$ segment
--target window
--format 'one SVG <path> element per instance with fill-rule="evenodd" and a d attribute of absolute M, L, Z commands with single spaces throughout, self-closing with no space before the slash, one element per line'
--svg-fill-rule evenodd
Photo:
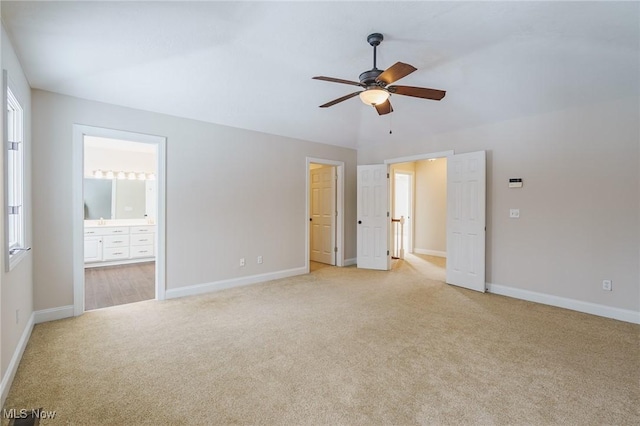
<path fill-rule="evenodd" d="M 6 234 L 6 269 L 10 271 L 25 253 L 25 215 L 23 199 L 24 189 L 24 165 L 23 161 L 24 147 L 23 139 L 24 133 L 24 113 L 20 104 L 10 88 L 6 84 L 6 106 L 7 104 L 5 150 L 5 176 Z"/>

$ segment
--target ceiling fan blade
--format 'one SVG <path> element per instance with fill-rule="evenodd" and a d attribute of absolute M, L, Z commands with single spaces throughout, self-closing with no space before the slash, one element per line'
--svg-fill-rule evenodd
<path fill-rule="evenodd" d="M 381 74 L 377 77 L 376 81 L 381 82 L 387 85 L 392 83 L 408 75 L 417 70 L 416 68 L 411 65 L 402 62 L 398 62 L 393 65 L 387 69 Z"/>
<path fill-rule="evenodd" d="M 417 87 L 405 86 L 391 86 L 387 88 L 391 93 L 401 95 L 433 100 L 440 100 L 446 95 L 446 91 L 434 89 Z"/>
<path fill-rule="evenodd" d="M 329 77 L 321 76 L 316 76 L 311 78 L 313 79 L 339 83 L 352 85 L 364 87 L 361 83 L 347 80 Z"/>
<path fill-rule="evenodd" d="M 320 108 L 324 108 L 332 106 L 336 104 L 344 101 L 356 96 L 360 93 L 362 92 L 358 91 L 333 100 L 322 105 L 320 105 Z"/>
<path fill-rule="evenodd" d="M 379 115 L 384 115 L 393 112 L 393 109 L 389 100 L 388 99 L 383 103 L 378 105 L 374 105 L 374 106 L 377 111 Z"/>

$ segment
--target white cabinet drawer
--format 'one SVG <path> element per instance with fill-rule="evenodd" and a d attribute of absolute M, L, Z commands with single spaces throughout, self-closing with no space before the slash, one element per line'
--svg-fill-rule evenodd
<path fill-rule="evenodd" d="M 130 236 L 131 246 L 146 245 L 153 245 L 154 243 L 154 234 L 133 234 Z"/>
<path fill-rule="evenodd" d="M 129 247 L 130 237 L 129 235 L 108 235 L 103 237 L 103 245 L 105 248 L 118 247 Z"/>
<path fill-rule="evenodd" d="M 103 235 L 102 231 L 104 230 L 100 228 L 84 228 L 84 235 L 87 236 L 99 236 Z"/>
<path fill-rule="evenodd" d="M 103 260 L 107 261 L 108 260 L 126 259 L 129 258 L 129 247 L 113 247 L 109 248 L 103 248 Z"/>
<path fill-rule="evenodd" d="M 129 227 L 92 227 L 90 228 L 84 228 L 84 236 L 101 235 L 129 235 Z"/>
<path fill-rule="evenodd" d="M 149 245 L 143 246 L 144 245 L 140 245 L 138 246 L 132 246 L 130 256 L 131 258 L 152 257 L 154 256 L 154 247 L 153 245 Z"/>
<path fill-rule="evenodd" d="M 155 231 L 155 226 L 135 226 L 130 228 L 131 230 L 130 229 L 131 234 L 135 234 L 154 233 Z"/>

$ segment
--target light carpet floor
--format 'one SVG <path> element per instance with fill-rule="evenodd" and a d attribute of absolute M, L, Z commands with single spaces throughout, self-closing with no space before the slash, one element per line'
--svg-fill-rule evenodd
<path fill-rule="evenodd" d="M 397 262 L 391 272 L 362 271 L 355 268 L 317 268 L 311 274 L 198 296 L 160 302 L 151 301 L 90 312 L 80 317 L 35 325 L 4 408 L 40 407 L 58 412 L 55 419 L 40 424 L 259 425 L 459 425 L 640 424 L 640 326 L 508 298 L 464 290 L 425 277 L 439 270 L 418 256 L 411 262 Z"/>

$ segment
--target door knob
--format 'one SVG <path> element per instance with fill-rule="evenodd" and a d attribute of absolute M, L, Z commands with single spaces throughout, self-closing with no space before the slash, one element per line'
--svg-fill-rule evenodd
<path fill-rule="evenodd" d="M 362 224 L 362 221 L 360 220 L 359 219 L 358 224 Z"/>
<path fill-rule="evenodd" d="M 312 221 L 312 218 L 308 219 L 311 221 Z"/>

